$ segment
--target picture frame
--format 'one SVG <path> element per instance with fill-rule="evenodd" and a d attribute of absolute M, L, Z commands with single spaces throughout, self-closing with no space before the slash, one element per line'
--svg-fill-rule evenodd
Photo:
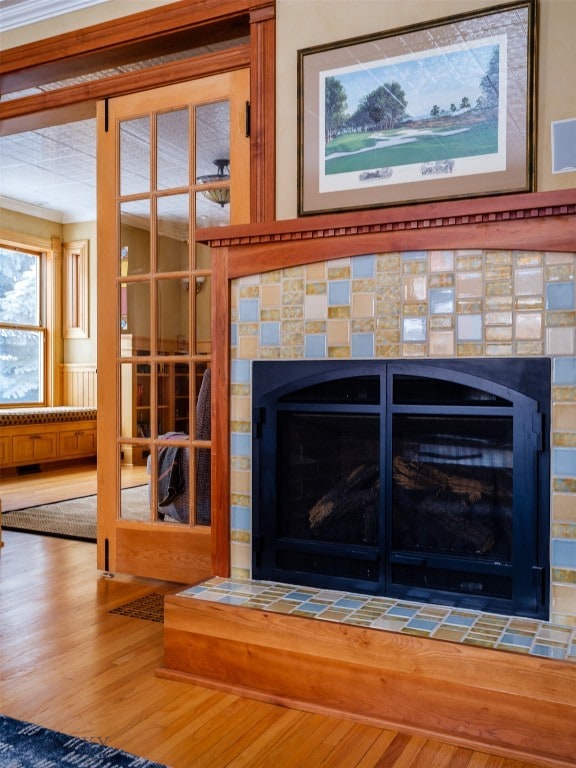
<path fill-rule="evenodd" d="M 534 184 L 535 66 L 537 0 L 525 0 L 389 31 L 300 50 L 298 56 L 298 216 L 429 201 L 533 191 Z"/>

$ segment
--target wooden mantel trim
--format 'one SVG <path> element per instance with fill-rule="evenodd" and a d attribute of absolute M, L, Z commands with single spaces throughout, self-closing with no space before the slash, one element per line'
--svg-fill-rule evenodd
<path fill-rule="evenodd" d="M 468 199 L 340 213 L 334 213 L 255 225 L 241 225 L 223 228 L 209 228 L 197 231 L 198 240 L 218 247 L 265 243 L 273 243 L 289 240 L 332 238 L 353 235 L 394 231 L 409 232 L 415 229 L 434 229 L 456 226 L 496 225 L 501 222 L 574 215 L 576 211 L 576 188 L 566 190 Z M 573 230 L 572 247 L 576 248 L 576 234 Z"/>
<path fill-rule="evenodd" d="M 213 573 L 227 578 L 230 570 L 230 434 L 230 280 L 277 269 L 365 253 L 383 253 L 396 251 L 470 248 L 477 249 L 539 250 L 576 252 L 576 189 L 445 202 L 309 217 L 291 220 L 197 230 L 197 240 L 212 246 L 212 404 L 212 469 Z"/>

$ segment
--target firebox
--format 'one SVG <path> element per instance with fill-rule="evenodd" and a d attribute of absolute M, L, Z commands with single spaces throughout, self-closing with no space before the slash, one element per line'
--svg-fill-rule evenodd
<path fill-rule="evenodd" d="M 253 574 L 255 578 L 452 605 L 499 613 L 547 618 L 549 581 L 549 483 L 550 361 L 545 358 L 363 361 L 258 361 L 253 363 Z"/>

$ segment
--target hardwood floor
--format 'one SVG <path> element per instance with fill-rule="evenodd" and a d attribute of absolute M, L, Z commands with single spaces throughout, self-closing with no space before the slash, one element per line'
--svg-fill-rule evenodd
<path fill-rule="evenodd" d="M 443 744 L 439 742 L 340 719 L 293 710 L 154 676 L 163 661 L 162 623 L 111 613 L 112 609 L 153 592 L 167 593 L 178 588 L 171 584 L 129 577 L 103 578 L 95 569 L 95 548 L 93 544 L 7 531 L 3 532 L 5 545 L 0 551 L 0 644 L 2 655 L 0 671 L 0 709 L 4 714 L 79 736 L 97 740 L 177 768 L 530 768 L 529 764 Z"/>
<path fill-rule="evenodd" d="M 79 497 L 96 494 L 97 487 L 96 478 L 96 465 L 94 461 L 63 466 L 43 468 L 41 472 L 19 475 L 13 472 L 4 474 L 0 473 L 0 495 L 3 511 L 7 511 L 57 502 Z M 147 483 L 146 467 L 141 466 L 124 467 L 122 471 L 122 488 Z"/>

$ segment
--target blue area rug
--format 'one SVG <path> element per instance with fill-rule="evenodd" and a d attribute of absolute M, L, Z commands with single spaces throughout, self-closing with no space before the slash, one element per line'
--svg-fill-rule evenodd
<path fill-rule="evenodd" d="M 0 768 L 62 768 L 66 766 L 81 768 L 168 768 L 159 764 L 114 748 L 68 735 L 26 722 L 0 715 Z"/>

